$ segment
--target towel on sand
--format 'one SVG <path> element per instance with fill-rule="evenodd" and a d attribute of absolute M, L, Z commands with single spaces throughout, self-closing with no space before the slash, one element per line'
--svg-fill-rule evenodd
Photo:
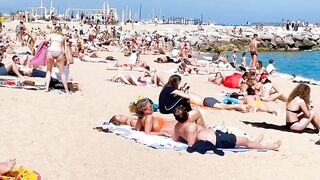
<path fill-rule="evenodd" d="M 138 143 L 143 144 L 149 147 L 156 149 L 168 149 L 176 151 L 185 151 L 188 149 L 188 145 L 184 143 L 174 141 L 170 138 L 162 136 L 152 135 L 148 135 L 143 132 L 134 130 L 129 126 L 116 126 L 111 123 L 109 123 L 109 120 L 102 120 L 98 122 L 101 124 L 103 131 L 113 133 L 123 137 L 127 139 L 133 140 Z M 218 150 L 235 152 L 246 152 L 251 151 L 256 149 L 240 148 L 222 149 L 218 148 Z M 207 151 L 206 154 L 210 154 L 215 153 L 212 151 Z M 264 152 L 268 150 L 266 150 L 256 150 L 259 152 Z"/>

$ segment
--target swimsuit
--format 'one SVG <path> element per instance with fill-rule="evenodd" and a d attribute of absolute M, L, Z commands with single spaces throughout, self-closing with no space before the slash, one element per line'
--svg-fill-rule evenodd
<path fill-rule="evenodd" d="M 235 148 L 236 144 L 236 136 L 233 134 L 229 134 L 221 132 L 223 131 L 218 130 L 216 132 L 215 130 L 216 140 L 216 144 L 215 144 L 217 148 Z"/>
<path fill-rule="evenodd" d="M 156 132 L 161 132 L 159 131 L 163 128 L 164 124 L 164 119 L 160 117 L 154 117 L 155 121 L 157 121 L 157 128 L 154 128 L 155 133 Z"/>
<path fill-rule="evenodd" d="M 209 107 L 214 107 L 215 105 L 216 104 L 221 102 L 216 99 L 212 97 L 206 97 L 208 98 L 204 98 L 203 103 L 204 106 Z"/>
<path fill-rule="evenodd" d="M 295 121 L 293 122 L 286 122 L 286 127 L 287 129 L 291 129 L 291 126 L 297 122 L 298 122 L 300 121 Z M 302 111 L 301 107 L 300 109 L 294 111 L 289 109 L 285 109 L 288 111 L 292 113 L 294 113 L 298 115 L 298 113 L 299 115 Z"/>
<path fill-rule="evenodd" d="M 256 51 L 250 51 L 251 56 L 255 56 L 254 55 L 258 56 L 258 52 Z"/>
<path fill-rule="evenodd" d="M 60 56 L 64 54 L 63 51 L 47 50 L 49 51 L 48 52 L 52 57 L 56 59 L 60 57 Z"/>

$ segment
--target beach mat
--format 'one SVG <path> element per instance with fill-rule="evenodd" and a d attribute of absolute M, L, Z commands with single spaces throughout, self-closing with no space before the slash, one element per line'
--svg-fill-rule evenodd
<path fill-rule="evenodd" d="M 163 149 L 177 151 L 186 151 L 188 147 L 188 145 L 184 143 L 174 141 L 170 138 L 162 136 L 152 135 L 148 135 L 143 132 L 134 130 L 129 126 L 116 126 L 111 123 L 109 123 L 109 120 L 103 120 L 99 121 L 100 126 L 101 124 L 102 131 L 107 132 L 113 133 L 122 137 L 126 139 L 132 140 L 138 143 L 143 144 L 151 148 L 156 149 Z M 269 150 L 260 150 L 244 148 L 241 147 L 239 148 L 222 149 L 218 148 L 219 150 L 232 152 L 236 153 L 254 151 L 261 152 L 265 152 Z M 208 151 L 207 154 L 213 154 L 213 151 Z"/>

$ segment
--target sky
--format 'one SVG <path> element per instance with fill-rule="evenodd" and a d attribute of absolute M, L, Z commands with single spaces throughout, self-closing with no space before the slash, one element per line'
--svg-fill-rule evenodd
<path fill-rule="evenodd" d="M 147 19 L 157 16 L 174 17 L 200 18 L 202 13 L 204 20 L 209 20 L 216 23 L 223 24 L 244 24 L 248 21 L 253 22 L 280 22 L 284 19 L 297 20 L 302 20 L 312 22 L 320 22 L 320 16 L 318 15 L 320 3 L 320 0 L 239 0 L 109 0 L 110 7 L 117 8 L 120 17 L 122 9 L 130 9 L 138 14 L 139 7 L 140 3 L 142 7 L 142 18 Z M 68 6 L 68 1 L 71 8 L 101 8 L 104 1 L 103 0 L 53 0 L 54 6 L 62 13 Z M 40 6 L 40 0 L 0 0 L 0 11 L 12 11 L 20 9 L 25 10 L 30 6 Z M 50 0 L 43 0 L 44 4 L 48 6 L 50 5 Z"/>

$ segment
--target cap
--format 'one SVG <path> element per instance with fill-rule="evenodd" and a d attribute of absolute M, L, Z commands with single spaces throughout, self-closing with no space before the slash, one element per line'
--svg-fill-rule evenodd
<path fill-rule="evenodd" d="M 274 63 L 274 61 L 275 60 L 271 59 L 270 58 L 269 63 Z"/>

